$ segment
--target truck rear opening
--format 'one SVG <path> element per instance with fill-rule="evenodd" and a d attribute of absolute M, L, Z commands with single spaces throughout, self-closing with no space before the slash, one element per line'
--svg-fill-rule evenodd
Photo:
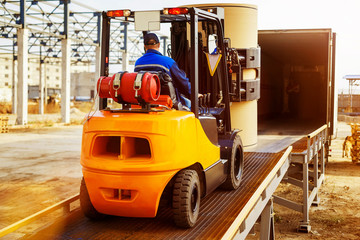
<path fill-rule="evenodd" d="M 330 124 L 332 133 L 333 121 L 333 96 L 334 92 L 333 75 L 333 65 L 332 40 L 333 36 L 330 29 L 315 29 L 311 30 L 265 30 L 259 31 L 259 44 L 261 48 L 261 97 L 258 103 L 259 133 L 270 131 L 276 134 L 280 132 L 289 134 L 300 134 L 304 131 L 312 130 L 324 124 Z M 285 133 L 284 129 L 290 130 Z"/>

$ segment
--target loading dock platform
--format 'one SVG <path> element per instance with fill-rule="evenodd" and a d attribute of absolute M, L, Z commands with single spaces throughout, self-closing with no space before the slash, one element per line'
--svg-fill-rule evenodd
<path fill-rule="evenodd" d="M 326 125 L 297 141 L 283 150 L 275 153 L 271 152 L 245 152 L 245 164 L 243 180 L 240 188 L 235 191 L 218 190 L 201 200 L 202 208 L 199 221 L 195 227 L 187 230 L 177 228 L 172 221 L 172 212 L 170 208 L 164 208 L 160 210 L 157 217 L 153 219 L 109 217 L 97 222 L 91 221 L 84 217 L 80 210 L 76 209 L 69 214 L 50 225 L 45 227 L 30 235 L 26 235 L 23 239 L 67 239 L 71 238 L 94 239 L 122 239 L 126 238 L 131 239 L 244 239 L 254 226 L 261 215 L 260 228 L 260 239 L 274 239 L 274 224 L 272 216 L 273 201 L 304 213 L 304 217 L 308 217 L 310 204 L 317 200 L 318 189 L 324 179 L 324 148 L 326 136 Z M 305 189 L 303 204 L 292 208 L 295 204 L 281 202 L 278 197 L 273 195 L 277 187 L 283 179 L 297 186 L 301 186 Z M 303 156 L 301 162 L 303 169 L 308 169 L 302 173 L 303 179 L 293 181 L 288 170 L 296 166 L 298 156 Z M 20 221 L 0 231 L 0 236 L 5 236 L 25 223 Z M 63 207 L 68 213 L 70 203 L 77 200 L 76 196 L 68 201 L 63 201 L 62 205 L 56 205 L 56 209 Z M 314 167 L 313 173 L 309 173 L 309 165 L 311 159 Z M 33 218 L 29 216 L 27 223 L 36 219 L 40 216 L 35 214 Z M 315 176 L 314 180 L 314 184 L 309 183 L 310 176 Z M 320 162 L 320 173 L 316 170 Z M 311 189 L 310 195 L 305 194 Z M 278 145 L 275 141 L 274 146 Z"/>
<path fill-rule="evenodd" d="M 170 208 L 160 210 L 157 217 L 152 219 L 109 217 L 99 222 L 94 222 L 87 219 L 77 210 L 67 218 L 62 219 L 54 224 L 30 236 L 26 236 L 26 239 L 39 239 L 39 237 L 47 239 L 66 239 L 73 238 L 94 239 L 105 239 L 112 238 L 121 239 L 125 237 L 132 239 L 224 239 L 233 238 L 236 234 L 240 234 L 241 238 L 247 235 L 265 207 L 269 202 L 273 193 L 288 169 L 290 161 L 291 146 L 285 151 L 274 153 L 245 153 L 245 157 L 244 176 L 241 187 L 235 191 L 228 191 L 218 190 L 201 201 L 202 208 L 197 225 L 193 228 L 185 230 L 177 227 L 173 224 L 172 217 L 172 212 Z"/>

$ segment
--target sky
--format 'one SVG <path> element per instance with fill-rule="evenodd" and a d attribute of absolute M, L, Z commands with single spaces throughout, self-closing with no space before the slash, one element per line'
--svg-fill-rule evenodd
<path fill-rule="evenodd" d="M 336 80 L 338 89 L 348 88 L 348 81 L 342 78 L 346 75 L 351 74 L 360 74 L 360 20 L 359 16 L 360 10 L 360 0 L 257 0 L 245 0 L 243 1 L 221 1 L 223 3 L 240 3 L 253 4 L 258 6 L 258 30 L 271 29 L 303 29 L 330 28 L 337 33 L 336 60 Z M 196 1 L 182 0 L 173 0 L 169 1 L 161 0 L 123 0 L 119 1 L 109 0 L 87 0 L 85 4 L 99 10 L 123 9 L 140 10 L 153 10 L 189 4 L 200 3 L 215 3 L 220 1 L 209 0 L 200 0 Z"/>

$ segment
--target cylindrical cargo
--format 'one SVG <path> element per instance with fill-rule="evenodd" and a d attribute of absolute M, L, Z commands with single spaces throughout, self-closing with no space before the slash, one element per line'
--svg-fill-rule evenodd
<path fill-rule="evenodd" d="M 202 8 L 220 7 L 224 8 L 224 25 L 225 37 L 231 39 L 231 48 L 254 48 L 258 47 L 257 9 L 257 6 L 253 5 L 243 4 L 220 3 L 218 4 L 206 4 L 190 5 L 195 7 Z M 250 100 L 252 101 L 232 102 L 231 105 L 231 121 L 232 127 L 241 130 L 240 134 L 243 142 L 244 146 L 249 146 L 257 144 L 257 100 Z M 243 69 L 242 74 L 242 78 L 244 81 L 249 80 L 254 80 L 256 77 L 256 69 Z"/>

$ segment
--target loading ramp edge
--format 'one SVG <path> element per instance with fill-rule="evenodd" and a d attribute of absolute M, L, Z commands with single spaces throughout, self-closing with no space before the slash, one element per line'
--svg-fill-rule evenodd
<path fill-rule="evenodd" d="M 231 239 L 245 239 L 248 234 L 253 227 L 260 215 L 262 215 L 264 210 L 267 206 L 270 200 L 272 209 L 272 196 L 278 186 L 285 175 L 290 165 L 291 160 L 290 155 L 293 146 L 289 146 L 284 153 L 276 165 L 261 184 L 255 192 L 227 231 L 222 238 L 222 240 Z M 266 221 L 267 222 L 261 222 L 261 230 L 260 235 L 265 237 L 265 239 L 269 239 L 270 233 L 271 232 L 269 228 L 265 227 L 270 222 Z"/>
<path fill-rule="evenodd" d="M 76 194 L 60 202 L 55 204 L 27 217 L 12 224 L 2 229 L 0 229 L 0 238 L 9 234 L 24 226 L 25 226 L 43 217 L 48 214 L 62 208 L 65 215 L 71 212 L 70 209 L 70 204 L 78 200 L 79 198 L 79 194 Z"/>

